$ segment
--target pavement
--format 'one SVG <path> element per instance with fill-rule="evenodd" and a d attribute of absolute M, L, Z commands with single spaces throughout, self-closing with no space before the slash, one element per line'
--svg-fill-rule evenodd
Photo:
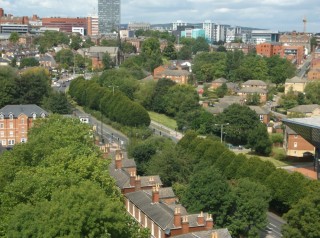
<path fill-rule="evenodd" d="M 308 178 L 313 180 L 317 180 L 317 174 L 315 170 L 314 169 L 314 163 L 312 162 L 306 162 L 302 163 L 296 163 L 292 165 L 280 167 L 288 171 L 294 172 L 298 172 L 302 174 Z"/>

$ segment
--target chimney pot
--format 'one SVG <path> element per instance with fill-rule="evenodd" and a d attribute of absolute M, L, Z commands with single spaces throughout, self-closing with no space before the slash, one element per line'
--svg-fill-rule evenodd
<path fill-rule="evenodd" d="M 198 225 L 203 226 L 205 224 L 204 220 L 204 216 L 202 210 L 201 212 L 197 218 L 197 221 Z"/>
<path fill-rule="evenodd" d="M 131 172 L 130 175 L 130 186 L 133 187 L 135 186 L 135 182 L 136 178 L 135 180 L 136 176 L 135 172 Z"/>
<path fill-rule="evenodd" d="M 183 216 L 182 223 L 182 234 L 186 234 L 189 233 L 189 227 L 188 216 Z"/>

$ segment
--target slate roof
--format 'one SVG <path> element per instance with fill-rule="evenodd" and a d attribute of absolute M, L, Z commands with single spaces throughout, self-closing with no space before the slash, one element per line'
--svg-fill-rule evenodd
<path fill-rule="evenodd" d="M 176 196 L 173 191 L 172 187 L 168 187 L 162 188 L 160 186 L 159 193 L 159 198 L 162 199 L 171 198 L 175 198 Z M 151 196 L 152 195 L 152 191 L 150 188 L 149 190 L 145 190 L 145 192 Z"/>
<path fill-rule="evenodd" d="M 286 126 L 286 130 L 285 128 L 287 134 L 292 135 L 298 135 L 298 133 L 297 133 L 292 129 L 290 127 Z"/>
<path fill-rule="evenodd" d="M 263 86 L 267 86 L 267 85 L 264 81 L 260 80 L 249 80 L 245 82 L 241 85 L 247 85 L 251 86 L 249 85 Z"/>
<path fill-rule="evenodd" d="M 102 53 L 109 52 L 107 53 L 114 55 L 112 54 L 117 54 L 117 53 L 119 49 L 118 47 L 113 47 L 97 46 L 93 46 L 89 48 L 89 53 Z"/>
<path fill-rule="evenodd" d="M 124 170 L 120 169 L 115 169 L 113 164 L 113 168 L 112 166 L 109 166 L 109 172 L 110 176 L 114 178 L 117 186 L 121 189 L 125 188 L 130 187 L 130 177 L 129 173 Z"/>
<path fill-rule="evenodd" d="M 215 80 L 214 79 L 213 83 L 226 83 L 227 81 L 227 79 L 223 78 L 219 78 Z"/>
<path fill-rule="evenodd" d="M 250 109 L 256 112 L 256 114 L 261 115 L 266 115 L 270 113 L 266 110 L 266 109 L 259 106 L 249 106 Z"/>
<path fill-rule="evenodd" d="M 306 113 L 312 113 L 316 108 L 320 109 L 320 106 L 317 104 L 311 104 L 309 105 L 299 105 L 295 107 L 288 110 L 289 112 Z"/>
<path fill-rule="evenodd" d="M 137 192 L 128 193 L 124 195 L 134 204 L 145 214 L 152 220 L 160 227 L 164 230 L 165 230 L 169 228 L 173 228 L 173 226 L 174 210 L 171 209 L 166 205 L 160 202 L 158 203 L 152 203 L 152 198 L 149 194 L 144 191 L 135 191 Z"/>
<path fill-rule="evenodd" d="M 296 76 L 290 79 L 287 79 L 285 83 L 305 83 L 308 81 L 305 79 L 303 79 L 299 77 Z"/>
<path fill-rule="evenodd" d="M 176 236 L 172 236 L 175 238 L 212 238 L 212 234 L 215 233 L 217 233 L 218 236 L 216 237 L 221 238 L 232 238 L 230 233 L 229 232 L 227 228 L 222 228 L 224 229 L 218 229 L 207 231 L 203 231 L 190 233 Z"/>
<path fill-rule="evenodd" d="M 266 94 L 267 92 L 266 90 L 261 88 L 255 87 L 245 87 L 241 88 L 238 92 L 243 93 L 262 93 Z"/>
<path fill-rule="evenodd" d="M 4 107 L 0 109 L 0 114 L 1 114 L 6 118 L 8 118 L 10 114 L 13 114 L 14 119 L 15 118 L 22 114 L 24 114 L 30 118 L 32 118 L 34 113 L 35 113 L 37 117 L 41 117 L 42 113 L 43 114 L 46 116 L 48 116 L 48 112 L 45 111 L 45 110 L 38 106 L 34 104 L 28 104 L 26 105 L 7 105 Z"/>
<path fill-rule="evenodd" d="M 172 76 L 187 76 L 191 74 L 191 73 L 185 70 L 171 70 L 168 69 L 164 70 L 162 73 L 161 71 L 161 75 Z"/>

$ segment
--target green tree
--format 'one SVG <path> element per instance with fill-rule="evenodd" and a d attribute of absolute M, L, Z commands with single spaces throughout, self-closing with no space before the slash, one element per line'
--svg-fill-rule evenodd
<path fill-rule="evenodd" d="M 268 203 L 270 199 L 270 194 L 266 187 L 258 183 L 250 181 L 249 179 L 241 179 L 236 182 L 231 191 L 231 203 L 228 214 L 226 220 L 227 226 L 231 233 L 233 237 L 259 237 L 260 230 L 264 228 L 267 224 L 266 213 L 268 210 Z"/>
<path fill-rule="evenodd" d="M 190 47 L 185 45 L 183 46 L 182 46 L 180 50 L 179 50 L 177 54 L 177 58 L 183 60 L 190 60 L 192 57 L 192 51 Z"/>
<path fill-rule="evenodd" d="M 272 143 L 270 139 L 269 140 L 269 135 L 267 131 L 267 127 L 262 123 L 260 123 L 253 131 L 252 129 L 248 135 L 248 144 L 250 148 L 254 150 L 257 154 L 264 155 L 268 155 L 271 153 L 272 149 Z"/>
<path fill-rule="evenodd" d="M 292 208 L 288 213 L 283 216 L 288 221 L 284 225 L 282 229 L 282 233 L 285 238 L 294 237 L 308 237 L 313 238 L 320 237 L 320 232 L 317 228 L 320 223 L 320 210 L 319 205 L 320 199 L 319 192 L 308 196 L 302 199 L 296 204 Z"/>
<path fill-rule="evenodd" d="M 313 81 L 315 82 L 310 82 L 306 85 L 305 92 L 305 96 L 308 103 L 312 103 L 316 104 L 319 103 L 320 99 L 320 81 Z"/>
<path fill-rule="evenodd" d="M 55 57 L 55 59 L 59 64 L 61 69 L 62 68 L 67 69 L 74 66 L 74 55 L 72 51 L 73 50 L 67 49 L 62 49 L 58 52 L 57 53 Z"/>
<path fill-rule="evenodd" d="M 171 60 L 173 60 L 177 59 L 177 53 L 173 43 L 170 42 L 164 49 L 162 53 L 163 53 L 163 56 Z"/>
<path fill-rule="evenodd" d="M 20 64 L 19 68 L 20 66 L 20 68 L 31 67 L 38 66 L 40 65 L 38 60 L 36 58 L 32 57 L 29 57 L 21 59 Z"/>
<path fill-rule="evenodd" d="M 9 41 L 13 44 L 14 44 L 18 43 L 19 39 L 19 37 L 20 37 L 18 32 L 13 32 L 10 34 Z"/>
<path fill-rule="evenodd" d="M 74 50 L 79 50 L 77 49 L 81 48 L 82 44 L 82 40 L 80 35 L 78 34 L 73 34 L 71 37 L 70 42 L 71 40 L 70 44 L 70 48 L 72 48 Z"/>
<path fill-rule="evenodd" d="M 161 52 L 160 47 L 160 43 L 158 39 L 154 38 L 149 38 L 143 42 L 141 49 L 141 56 L 143 57 L 144 61 L 144 65 L 145 69 L 149 71 L 149 72 L 153 72 L 154 69 L 162 64 Z"/>
<path fill-rule="evenodd" d="M 248 56 L 244 58 L 244 59 L 241 63 L 240 67 L 235 71 L 235 77 L 239 80 L 245 81 L 253 79 L 257 79 L 261 80 L 266 81 L 269 79 L 268 71 L 268 67 L 267 63 L 264 58 L 262 58 L 259 56 Z"/>
<path fill-rule="evenodd" d="M 246 104 L 249 105 L 260 105 L 260 95 L 257 93 L 253 93 L 255 94 L 251 94 L 247 95 L 246 100 Z"/>
<path fill-rule="evenodd" d="M 222 45 L 219 45 L 216 51 L 219 52 L 227 52 L 226 48 Z"/>
<path fill-rule="evenodd" d="M 104 70 L 107 70 L 114 67 L 114 63 L 109 53 L 107 52 L 103 54 L 103 56 L 102 61 L 104 66 Z"/>
<path fill-rule="evenodd" d="M 16 96 L 18 96 L 16 90 L 17 90 L 15 81 L 16 82 L 18 78 L 16 71 L 12 68 L 8 66 L 1 66 L 0 69 L 0 86 L 1 84 L 0 91 L 0 108 L 1 108 L 6 105 L 10 104 L 14 104 L 15 99 L 16 101 Z"/>
<path fill-rule="evenodd" d="M 49 94 L 49 96 L 44 98 L 42 104 L 43 107 L 47 110 L 53 113 L 64 114 L 70 114 L 71 112 L 71 106 L 65 94 L 61 92 L 53 92 Z"/>
<path fill-rule="evenodd" d="M 195 41 L 192 47 L 192 51 L 194 55 L 195 54 L 199 52 L 208 52 L 209 50 L 209 45 L 205 39 L 206 38 L 201 37 L 198 37 Z"/>
<path fill-rule="evenodd" d="M 226 83 L 223 83 L 221 86 L 216 89 L 216 93 L 219 98 L 222 98 L 227 94 L 228 90 Z"/>
<path fill-rule="evenodd" d="M 224 127 L 224 130 L 228 135 L 227 139 L 230 143 L 238 145 L 246 145 L 247 143 L 248 135 L 251 130 L 255 130 L 260 123 L 259 119 L 256 113 L 247 106 L 243 106 L 238 104 L 232 104 L 220 114 L 216 116 L 214 121 L 216 125 L 214 132 L 216 135 L 220 135 L 220 126 L 217 124 L 225 124 L 230 123 Z"/>
<path fill-rule="evenodd" d="M 228 204 L 230 201 L 230 189 L 228 184 L 226 180 L 219 170 L 215 169 L 211 167 L 209 167 L 201 171 L 197 171 L 191 176 L 189 184 L 187 187 L 186 192 L 183 196 L 182 202 L 187 208 L 189 212 L 195 212 L 206 211 L 214 215 L 217 226 L 221 226 L 226 215 Z"/>
<path fill-rule="evenodd" d="M 176 83 L 173 81 L 169 79 L 159 79 L 154 90 L 154 93 L 152 97 L 152 101 L 151 106 L 153 111 L 161 113 L 165 113 L 166 103 L 164 99 L 170 87 L 174 86 Z"/>
<path fill-rule="evenodd" d="M 268 73 L 270 77 L 270 81 L 273 83 L 278 84 L 284 84 L 286 80 L 286 79 L 291 78 L 295 75 L 296 69 L 296 67 L 291 62 L 286 59 L 280 58 L 280 56 L 279 55 L 275 55 L 271 57 L 263 58 L 266 60 L 268 67 Z"/>
<path fill-rule="evenodd" d="M 43 98 L 48 95 L 51 89 L 50 84 L 49 72 L 41 67 L 34 68 L 30 68 L 22 72 L 20 76 L 15 79 L 16 89 L 17 96 L 15 102 L 21 104 L 40 104 Z"/>

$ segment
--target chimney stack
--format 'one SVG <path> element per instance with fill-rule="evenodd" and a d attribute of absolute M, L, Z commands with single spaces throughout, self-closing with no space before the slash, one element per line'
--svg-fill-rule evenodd
<path fill-rule="evenodd" d="M 198 216 L 197 218 L 197 222 L 199 226 L 203 226 L 204 224 L 204 215 L 202 211 L 201 212 Z"/>
<path fill-rule="evenodd" d="M 180 208 L 175 208 L 174 219 L 174 226 L 177 227 L 181 227 L 181 213 Z"/>
<path fill-rule="evenodd" d="M 122 167 L 122 154 L 120 149 L 118 149 L 116 150 L 115 161 L 115 168 L 117 169 L 121 169 Z"/>
<path fill-rule="evenodd" d="M 189 233 L 189 225 L 188 216 L 183 216 L 182 219 L 182 234 L 186 234 Z"/>
<path fill-rule="evenodd" d="M 160 188 L 159 184 L 157 184 L 155 185 L 157 186 L 153 187 L 152 192 L 152 203 L 159 203 L 159 188 Z"/>
<path fill-rule="evenodd" d="M 130 175 L 130 185 L 131 187 L 135 187 L 136 175 L 136 173 L 135 172 L 131 172 Z"/>
<path fill-rule="evenodd" d="M 135 191 L 137 191 L 141 190 L 141 180 L 140 176 L 136 176 L 135 179 Z"/>
<path fill-rule="evenodd" d="M 213 219 L 211 214 L 207 214 L 206 220 L 206 224 L 205 228 L 206 226 L 206 230 L 209 230 L 213 228 Z"/>

